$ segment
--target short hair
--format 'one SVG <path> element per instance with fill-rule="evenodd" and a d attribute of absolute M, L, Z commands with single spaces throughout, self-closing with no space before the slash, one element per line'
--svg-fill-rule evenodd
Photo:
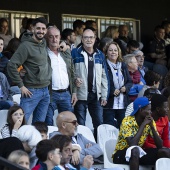
<path fill-rule="evenodd" d="M 48 131 L 48 127 L 46 123 L 47 122 L 36 121 L 38 122 L 34 122 L 33 125 L 33 127 L 34 125 L 36 129 L 41 133 L 46 133 L 47 135 Z"/>
<path fill-rule="evenodd" d="M 47 25 L 47 20 L 43 17 L 38 17 L 40 18 L 35 18 L 32 22 L 33 27 L 34 26 L 38 23 L 42 23 L 46 25 Z"/>
<path fill-rule="evenodd" d="M 154 28 L 154 32 L 156 32 L 160 30 L 160 29 L 164 29 L 165 28 L 160 25 L 158 25 Z"/>
<path fill-rule="evenodd" d="M 123 60 L 127 66 L 130 62 L 131 62 L 133 57 L 135 58 L 135 54 L 128 54 L 124 56 L 123 55 Z"/>
<path fill-rule="evenodd" d="M 77 27 L 80 28 L 84 25 L 86 24 L 81 20 L 75 20 L 73 23 L 73 30 L 75 31 Z"/>
<path fill-rule="evenodd" d="M 97 22 L 93 20 L 86 20 L 85 24 L 87 28 L 88 27 L 92 27 L 92 24 Z"/>
<path fill-rule="evenodd" d="M 48 154 L 49 152 L 53 151 L 57 148 L 54 144 L 54 141 L 46 139 L 41 141 L 37 144 L 36 148 L 36 152 L 35 150 L 36 156 L 37 156 L 39 160 L 43 162 L 47 160 Z"/>
<path fill-rule="evenodd" d="M 127 47 L 130 47 L 139 48 L 140 45 L 138 41 L 134 40 L 130 40 L 127 44 Z"/>
<path fill-rule="evenodd" d="M 106 47 L 105 54 L 105 56 L 107 52 L 109 47 L 110 47 L 111 44 L 113 44 L 117 47 L 118 51 L 118 56 L 117 61 L 122 62 L 123 60 L 121 50 L 119 46 L 116 42 L 110 42 L 112 43 L 108 43 Z"/>
<path fill-rule="evenodd" d="M 162 95 L 163 95 L 168 98 L 170 97 L 170 86 L 167 87 L 163 90 Z"/>
<path fill-rule="evenodd" d="M 103 51 L 103 48 L 105 48 L 107 44 L 113 42 L 113 39 L 109 37 L 105 37 L 101 39 L 99 44 L 99 48 L 98 46 L 99 50 L 100 50 L 104 52 L 106 51 Z"/>
<path fill-rule="evenodd" d="M 34 20 L 33 18 L 28 18 L 27 21 L 26 25 L 26 29 L 29 29 L 30 25 L 32 25 L 32 24 Z"/>
<path fill-rule="evenodd" d="M 62 39 L 64 40 L 68 39 L 66 38 L 71 35 L 74 31 L 73 29 L 67 28 L 63 30 L 61 34 Z"/>
<path fill-rule="evenodd" d="M 170 21 L 165 20 L 164 22 L 163 20 L 161 26 L 164 28 L 168 26 L 170 23 Z"/>
<path fill-rule="evenodd" d="M 72 141 L 72 138 L 71 137 L 66 135 L 61 135 L 59 134 L 54 136 L 50 139 L 53 141 L 54 141 L 54 143 L 55 147 L 60 149 L 60 152 L 62 152 L 64 147 L 68 146 Z"/>
<path fill-rule="evenodd" d="M 24 156 L 28 157 L 28 161 L 29 160 L 29 156 L 25 151 L 21 150 L 14 150 L 16 151 L 12 151 L 8 157 L 8 160 L 14 163 L 18 164 L 19 159 L 23 156 Z"/>
<path fill-rule="evenodd" d="M 14 53 L 17 49 L 21 43 L 20 39 L 18 38 L 12 38 L 9 42 L 5 50 L 6 51 L 10 51 L 8 52 Z"/>
<path fill-rule="evenodd" d="M 157 83 L 161 80 L 162 77 L 160 77 L 162 76 L 157 73 L 153 71 L 149 70 L 145 73 L 144 78 L 144 79 L 146 83 L 146 85 L 151 86 L 155 85 L 154 84 L 154 82 Z"/>
<path fill-rule="evenodd" d="M 0 18 L 0 25 L 1 27 L 3 22 L 7 22 L 8 24 L 8 20 L 5 18 Z"/>
<path fill-rule="evenodd" d="M 142 96 L 145 96 L 150 99 L 151 99 L 154 94 L 159 94 L 159 90 L 156 88 L 149 88 L 144 91 L 144 95 Z"/>
<path fill-rule="evenodd" d="M 162 107 L 163 103 L 168 101 L 166 97 L 160 94 L 154 94 L 151 99 L 151 111 L 157 110 L 155 109 L 158 107 Z"/>
<path fill-rule="evenodd" d="M 8 109 L 7 122 L 9 126 L 9 130 L 10 134 L 12 134 L 13 126 L 14 128 L 14 123 L 12 118 L 12 114 L 18 110 L 21 109 L 24 114 L 24 110 L 22 109 L 23 108 L 17 105 L 13 105 L 15 106 L 10 107 L 9 111 Z M 21 126 L 26 124 L 25 118 L 25 114 L 23 117 L 23 120 Z"/>

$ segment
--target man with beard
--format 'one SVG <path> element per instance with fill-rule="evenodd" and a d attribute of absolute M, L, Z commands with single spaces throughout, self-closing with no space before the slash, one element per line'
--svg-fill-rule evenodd
<path fill-rule="evenodd" d="M 73 149 L 72 162 L 74 165 L 82 164 L 83 162 L 84 157 L 87 155 L 92 155 L 94 161 L 100 162 L 101 157 L 103 153 L 99 145 L 91 141 L 86 138 L 81 134 L 77 133 L 77 127 L 78 125 L 76 116 L 71 112 L 67 111 L 65 111 L 58 114 L 56 122 L 58 128 L 58 132 L 54 132 L 50 134 L 50 138 L 56 135 L 57 134 L 67 135 L 72 137 L 72 144 L 76 144 L 80 145 L 81 148 L 81 152 L 77 147 L 76 149 L 77 145 L 73 145 Z"/>
<path fill-rule="evenodd" d="M 50 97 L 48 89 L 50 82 L 52 72 L 49 64 L 48 59 L 46 48 L 46 43 L 44 39 L 46 32 L 46 22 L 45 18 L 35 18 L 32 24 L 33 26 L 33 33 L 28 33 L 24 34 L 21 40 L 22 42 L 21 44 L 10 60 L 8 66 L 8 72 L 13 82 L 17 84 L 21 90 L 22 95 L 21 98 L 21 104 L 20 104 L 24 111 L 26 120 L 27 122 L 33 112 L 33 118 L 32 122 L 40 121 L 44 122 L 46 117 L 48 106 L 50 101 Z M 17 68 L 21 66 L 27 71 L 25 75 L 22 80 L 17 70 Z"/>

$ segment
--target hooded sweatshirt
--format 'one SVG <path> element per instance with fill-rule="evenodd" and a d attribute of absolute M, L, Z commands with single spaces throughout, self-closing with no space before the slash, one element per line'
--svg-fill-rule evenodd
<path fill-rule="evenodd" d="M 23 35 L 21 40 L 22 42 L 10 60 L 7 67 L 8 73 L 14 83 L 16 83 L 19 87 L 20 89 L 23 85 L 29 88 L 42 88 L 47 86 L 50 84 L 51 76 L 52 72 L 47 53 L 46 48 L 46 42 L 44 39 L 40 42 L 35 41 L 32 37 L 32 34 L 27 33 Z M 17 70 L 21 65 L 24 67 L 22 68 L 26 70 L 25 76 L 24 76 L 22 80 Z"/>

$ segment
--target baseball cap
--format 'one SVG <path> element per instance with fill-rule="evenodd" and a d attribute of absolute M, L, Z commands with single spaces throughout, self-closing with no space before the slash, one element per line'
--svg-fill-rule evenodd
<path fill-rule="evenodd" d="M 131 116 L 135 115 L 136 113 L 139 109 L 144 107 L 150 104 L 150 102 L 147 97 L 140 97 L 136 99 L 133 103 L 133 108 L 134 110 L 131 114 Z"/>

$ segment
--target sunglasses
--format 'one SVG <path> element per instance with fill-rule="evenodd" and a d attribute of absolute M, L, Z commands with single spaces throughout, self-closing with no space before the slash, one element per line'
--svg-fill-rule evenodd
<path fill-rule="evenodd" d="M 78 120 L 73 120 L 72 122 L 64 121 L 67 123 L 71 123 L 76 126 L 78 124 L 77 121 Z"/>

